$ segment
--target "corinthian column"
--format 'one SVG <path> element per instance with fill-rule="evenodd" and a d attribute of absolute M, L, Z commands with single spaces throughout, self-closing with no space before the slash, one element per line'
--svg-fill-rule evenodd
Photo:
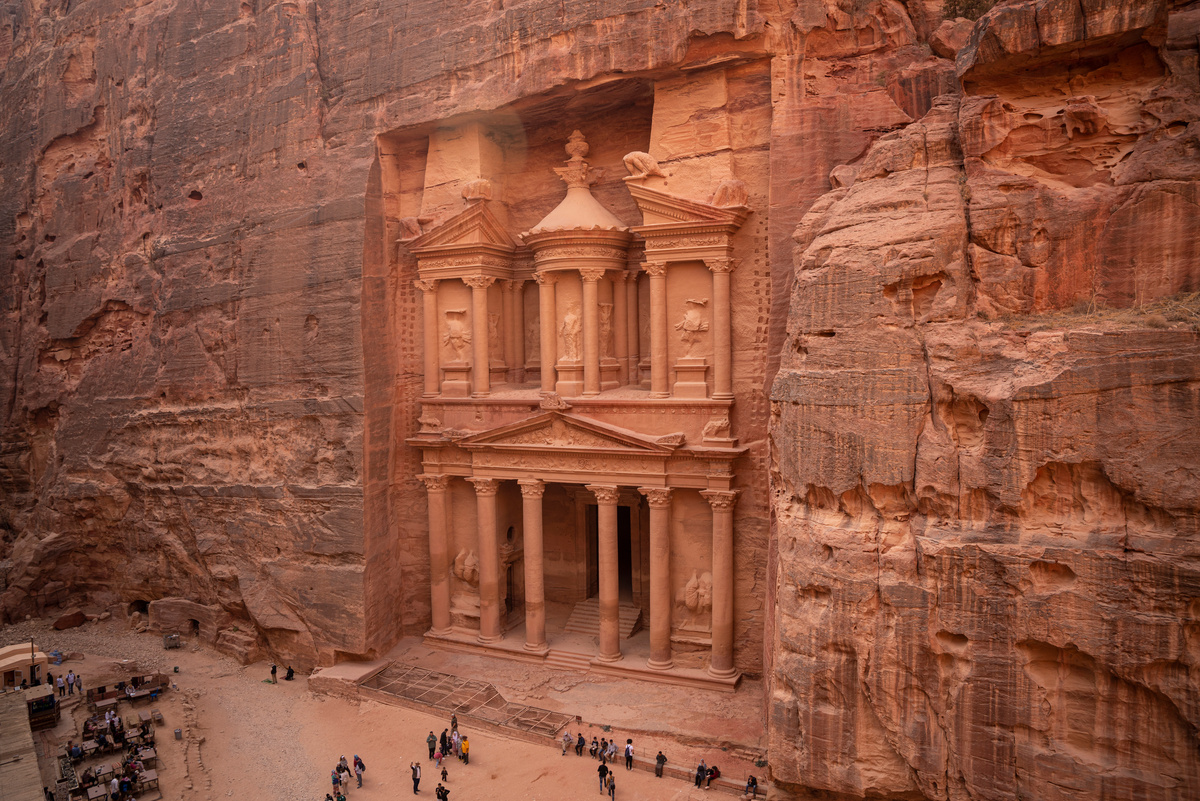
<path fill-rule="evenodd" d="M 543 527 L 543 513 L 542 500 L 544 492 L 544 483 L 537 479 L 520 479 L 518 483 L 523 497 L 523 520 L 524 542 L 526 638 L 525 649 L 538 651 L 546 649 L 545 626 L 544 574 Z"/>
<path fill-rule="evenodd" d="M 477 275 L 464 278 L 464 283 L 472 289 L 472 314 L 471 318 L 473 358 L 472 373 L 472 397 L 482 397 L 490 394 L 490 374 L 488 311 L 488 289 L 495 279 L 490 276 Z"/>
<path fill-rule="evenodd" d="M 421 475 L 417 477 L 424 482 L 427 492 L 429 534 L 431 610 L 432 621 L 431 634 L 444 634 L 451 629 L 448 542 L 446 519 L 446 496 L 449 476 L 444 475 Z"/>
<path fill-rule="evenodd" d="M 667 341 L 668 331 L 666 285 L 666 272 L 667 266 L 665 262 L 645 262 L 645 271 L 649 274 L 650 290 L 651 378 L 651 398 L 664 398 L 669 396 L 668 383 L 668 350 Z"/>
<path fill-rule="evenodd" d="M 424 377 L 424 396 L 429 397 L 438 395 L 440 390 L 440 348 L 437 309 L 437 280 L 416 280 L 413 285 L 423 293 Z"/>
<path fill-rule="evenodd" d="M 475 488 L 477 503 L 477 521 L 479 561 L 480 625 L 479 642 L 498 642 L 502 637 L 500 624 L 499 565 L 497 535 L 496 502 L 499 480 L 486 478 L 469 478 Z"/>
<path fill-rule="evenodd" d="M 539 272 L 534 275 L 539 287 L 540 342 L 539 347 L 541 366 L 540 370 L 541 392 L 546 393 L 554 393 L 556 388 L 556 363 L 557 359 L 555 282 L 556 277 L 554 273 Z"/>
<path fill-rule="evenodd" d="M 731 371 L 732 355 L 731 332 L 731 298 L 730 285 L 731 273 L 736 265 L 734 259 L 716 259 L 706 262 L 712 274 L 713 292 L 713 305 L 712 309 L 714 358 L 714 389 L 713 398 L 728 400 L 733 398 Z"/>
<path fill-rule="evenodd" d="M 606 271 L 599 268 L 588 268 L 580 270 L 582 281 L 582 293 L 584 381 L 583 396 L 597 396 L 600 391 L 600 366 L 599 315 L 598 283 Z"/>
<path fill-rule="evenodd" d="M 650 569 L 650 656 L 646 667 L 662 670 L 671 668 L 673 664 L 671 641 L 671 605 L 669 517 L 671 502 L 671 489 L 642 487 L 638 490 L 646 496 L 649 505 Z"/>
<path fill-rule="evenodd" d="M 599 659 L 603 661 L 616 661 L 621 659 L 619 640 L 619 578 L 617 512 L 618 487 L 609 485 L 586 485 L 587 489 L 595 494 L 598 505 L 598 553 L 599 585 Z"/>
<path fill-rule="evenodd" d="M 733 510 L 740 492 L 734 491 L 709 490 L 701 492 L 712 508 L 712 651 L 709 673 L 715 677 L 726 678 L 736 675 L 733 665 L 733 566 L 734 555 L 733 534 Z"/>

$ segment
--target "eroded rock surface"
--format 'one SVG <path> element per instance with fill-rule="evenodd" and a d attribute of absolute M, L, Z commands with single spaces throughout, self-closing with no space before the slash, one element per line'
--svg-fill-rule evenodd
<path fill-rule="evenodd" d="M 1196 325 L 1200 231 L 1195 135 L 1199 101 L 1193 8 L 1150 2 L 1072 4 L 1014 1 L 982 17 L 957 59 L 964 95 L 940 98 L 924 118 L 877 142 L 861 161 L 844 167 L 796 231 L 798 262 L 782 365 L 775 384 L 774 465 L 779 571 L 771 734 L 772 775 L 782 784 L 861 796 L 994 799 L 1105 797 L 1185 798 L 1200 785 L 1200 652 L 1195 649 L 1200 601 L 1200 440 L 1200 336 Z"/>

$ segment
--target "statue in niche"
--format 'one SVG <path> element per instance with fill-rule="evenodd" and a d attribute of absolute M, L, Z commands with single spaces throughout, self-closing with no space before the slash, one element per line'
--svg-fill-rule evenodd
<path fill-rule="evenodd" d="M 707 297 L 699 299 L 688 299 L 685 304 L 685 310 L 683 318 L 673 327 L 681 333 L 680 338 L 686 347 L 684 357 L 691 357 L 695 345 L 701 338 L 702 333 L 709 331 L 709 323 L 703 316 L 702 312 L 708 301 Z"/>
<path fill-rule="evenodd" d="M 680 628 L 695 630 L 709 630 L 711 626 L 712 590 L 712 576 L 710 572 L 699 573 L 694 570 L 691 578 L 679 592 L 676 598 L 677 618 Z"/>
<path fill-rule="evenodd" d="M 744 182 L 736 179 L 726 179 L 719 184 L 715 191 L 710 205 L 721 207 L 728 207 L 745 206 L 748 199 L 748 191 Z"/>
<path fill-rule="evenodd" d="M 599 306 L 599 333 L 601 349 L 601 356 L 604 358 L 614 358 L 614 351 L 612 335 L 613 331 L 613 304 L 609 303 L 601 303 Z"/>
<path fill-rule="evenodd" d="M 635 151 L 626 155 L 623 160 L 630 175 L 624 178 L 625 181 L 638 180 L 651 176 L 665 177 L 656 159 L 648 153 Z"/>
<path fill-rule="evenodd" d="M 579 303 L 571 303 L 568 308 L 563 320 L 560 330 L 564 346 L 562 355 L 565 360 L 576 361 L 580 359 L 580 341 L 582 326 Z"/>
<path fill-rule="evenodd" d="M 463 198 L 469 202 L 476 201 L 491 200 L 493 195 L 493 187 L 491 181 L 481 178 L 468 181 L 463 185 L 461 194 Z"/>
<path fill-rule="evenodd" d="M 488 342 L 489 358 L 495 360 L 502 360 L 503 348 L 501 337 L 500 328 L 501 315 L 498 313 L 488 313 Z"/>
<path fill-rule="evenodd" d="M 446 331 L 443 340 L 452 355 L 450 362 L 464 362 L 467 349 L 471 343 L 471 333 L 465 321 L 466 309 L 457 309 L 445 311 L 446 325 Z"/>
<path fill-rule="evenodd" d="M 475 551 L 468 551 L 464 548 L 460 550 L 453 562 L 452 572 L 459 580 L 473 587 L 478 587 L 479 575 L 479 561 Z"/>

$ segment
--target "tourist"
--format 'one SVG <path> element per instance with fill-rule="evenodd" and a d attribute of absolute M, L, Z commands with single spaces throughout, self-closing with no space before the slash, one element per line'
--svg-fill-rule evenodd
<path fill-rule="evenodd" d="M 331 774 L 331 781 L 333 793 L 335 796 L 339 793 L 341 782 L 340 772 L 335 768 Z"/>
<path fill-rule="evenodd" d="M 343 792 L 339 792 L 336 797 L 334 801 L 347 801 L 347 797 Z"/>
<path fill-rule="evenodd" d="M 749 796 L 752 801 L 756 798 L 758 785 L 756 777 L 754 775 L 750 775 L 745 786 L 745 795 Z"/>
<path fill-rule="evenodd" d="M 582 756 L 586 743 L 584 736 L 581 731 L 578 734 L 578 738 L 576 742 L 575 751 L 578 756 Z"/>
<path fill-rule="evenodd" d="M 327 792 L 326 796 L 325 801 L 334 801 L 333 796 Z"/>
<path fill-rule="evenodd" d="M 663 770 L 667 760 L 661 749 L 656 756 L 655 765 L 655 776 L 659 778 L 663 777 Z"/>
<path fill-rule="evenodd" d="M 704 789 L 709 789 L 711 785 L 712 780 L 720 777 L 721 774 L 719 769 L 715 764 L 707 770 L 706 777 L 706 781 Z"/>
<path fill-rule="evenodd" d="M 439 738 L 439 745 L 444 756 L 450 753 L 450 739 L 448 735 L 448 730 L 444 729 Z"/>
<path fill-rule="evenodd" d="M 448 772 L 446 766 L 443 766 L 441 772 L 441 779 L 444 783 L 448 781 Z"/>
<path fill-rule="evenodd" d="M 81 675 L 77 674 L 75 676 L 75 686 L 77 691 L 82 695 L 83 691 Z"/>
<path fill-rule="evenodd" d="M 701 787 L 707 775 L 707 766 L 702 759 L 697 768 L 695 774 L 694 786 L 697 788 Z"/>
<path fill-rule="evenodd" d="M 606 758 L 609 763 L 615 763 L 617 754 L 617 746 L 614 738 L 614 740 L 608 743 L 606 751 Z"/>
<path fill-rule="evenodd" d="M 365 764 L 358 755 L 355 755 L 353 763 L 354 767 L 354 771 L 357 779 L 357 787 L 361 789 L 363 776 L 365 770 Z"/>
<path fill-rule="evenodd" d="M 271 681 L 272 684 L 277 684 L 277 664 L 272 663 L 270 667 L 270 671 Z"/>
<path fill-rule="evenodd" d="M 468 739 L 464 734 L 461 744 L 462 760 L 465 764 L 469 764 L 469 744 Z"/>
<path fill-rule="evenodd" d="M 458 727 L 458 722 L 456 714 L 452 714 L 451 721 L 451 730 L 457 733 Z"/>
<path fill-rule="evenodd" d="M 114 775 L 109 784 L 109 792 L 110 796 L 115 796 L 119 791 L 120 787 L 120 783 L 117 777 Z"/>
<path fill-rule="evenodd" d="M 73 695 L 75 690 L 75 675 L 73 671 L 69 671 L 67 675 L 66 680 L 69 695 Z"/>
<path fill-rule="evenodd" d="M 593 736 L 589 749 L 589 755 L 594 759 L 598 757 L 599 749 L 599 743 L 596 737 Z"/>
<path fill-rule="evenodd" d="M 339 775 L 340 781 L 343 791 L 348 794 L 349 784 L 352 772 L 343 754 L 336 769 Z"/>
<path fill-rule="evenodd" d="M 461 736 L 456 729 L 451 732 L 450 738 L 454 756 L 461 761 Z"/>
<path fill-rule="evenodd" d="M 410 764 L 410 766 L 412 773 L 413 789 L 413 793 L 416 794 L 419 792 L 419 785 L 421 777 L 421 769 L 419 763 L 414 762 Z"/>
<path fill-rule="evenodd" d="M 294 669 L 290 665 L 286 669 L 285 681 L 294 681 Z"/>
<path fill-rule="evenodd" d="M 436 736 L 432 730 L 430 730 L 426 742 L 428 747 L 429 759 L 432 760 L 435 758 L 435 753 L 438 740 Z"/>
<path fill-rule="evenodd" d="M 601 762 L 597 769 L 598 773 L 600 791 L 602 794 L 605 788 L 609 770 L 605 763 Z"/>
<path fill-rule="evenodd" d="M 448 801 L 449 790 L 440 784 L 439 784 L 435 791 L 435 795 L 438 801 Z"/>
<path fill-rule="evenodd" d="M 437 767 L 441 767 L 444 756 L 440 748 L 435 751 L 434 756 L 434 760 Z"/>
<path fill-rule="evenodd" d="M 564 732 L 562 739 L 562 755 L 565 756 L 565 755 L 572 744 L 573 739 L 569 733 L 570 732 Z"/>
<path fill-rule="evenodd" d="M 60 675 L 56 680 L 56 685 L 58 689 L 58 695 L 61 697 L 65 696 L 65 692 L 66 688 L 64 678 Z"/>
<path fill-rule="evenodd" d="M 610 772 L 608 776 L 607 785 L 608 793 L 611 799 L 615 800 L 615 773 Z"/>

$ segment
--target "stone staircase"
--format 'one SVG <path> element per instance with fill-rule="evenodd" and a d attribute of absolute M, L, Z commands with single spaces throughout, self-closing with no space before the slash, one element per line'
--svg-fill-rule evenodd
<path fill-rule="evenodd" d="M 565 632 L 595 636 L 599 636 L 599 601 L 597 597 L 592 597 L 578 603 L 574 608 L 564 629 Z M 632 605 L 620 604 L 619 609 L 619 635 L 621 639 L 627 639 L 641 628 L 641 609 Z"/>
<path fill-rule="evenodd" d="M 590 667 L 590 655 L 583 654 L 567 651 L 551 649 L 545 658 L 544 666 L 556 669 L 588 671 Z"/>

